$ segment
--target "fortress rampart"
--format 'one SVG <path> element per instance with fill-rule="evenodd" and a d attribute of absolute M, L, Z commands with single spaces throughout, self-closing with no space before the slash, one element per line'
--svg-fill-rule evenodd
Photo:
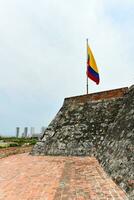
<path fill-rule="evenodd" d="M 34 147 L 31 153 L 33 155 L 52 155 L 75 156 L 95 156 L 99 161 L 106 171 L 115 181 L 121 187 L 128 193 L 131 200 L 134 199 L 134 130 L 134 85 L 129 88 L 123 88 L 107 91 L 92 94 L 73 97 L 67 98 L 65 99 L 62 107 L 57 114 L 43 134 L 42 139 Z"/>

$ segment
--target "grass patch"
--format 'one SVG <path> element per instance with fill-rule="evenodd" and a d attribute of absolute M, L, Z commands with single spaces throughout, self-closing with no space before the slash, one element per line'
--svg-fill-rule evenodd
<path fill-rule="evenodd" d="M 4 137 L 0 136 L 0 140 L 4 141 L 3 142 L 2 145 L 0 145 L 2 148 L 7 147 L 24 146 L 25 145 L 26 146 L 35 145 L 37 141 L 37 139 L 33 138 L 23 138 L 9 137 Z M 4 144 L 5 142 L 5 146 Z"/>

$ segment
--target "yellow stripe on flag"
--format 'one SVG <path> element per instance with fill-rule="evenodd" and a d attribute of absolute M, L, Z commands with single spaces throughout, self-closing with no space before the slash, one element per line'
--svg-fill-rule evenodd
<path fill-rule="evenodd" d="M 98 70 L 96 62 L 92 52 L 90 48 L 89 47 L 88 45 L 87 52 L 88 50 L 88 55 L 90 58 L 90 65 L 94 71 L 96 71 L 98 74 Z"/>

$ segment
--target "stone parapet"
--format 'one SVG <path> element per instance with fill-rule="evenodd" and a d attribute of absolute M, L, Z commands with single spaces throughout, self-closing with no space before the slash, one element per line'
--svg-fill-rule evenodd
<path fill-rule="evenodd" d="M 84 103 L 88 101 L 104 100 L 108 99 L 117 98 L 123 97 L 125 93 L 126 94 L 128 91 L 128 87 L 126 87 L 122 88 L 116 89 L 105 91 L 94 93 L 83 95 L 71 97 L 65 98 L 65 101 L 68 102 L 72 101 L 76 103 Z"/>

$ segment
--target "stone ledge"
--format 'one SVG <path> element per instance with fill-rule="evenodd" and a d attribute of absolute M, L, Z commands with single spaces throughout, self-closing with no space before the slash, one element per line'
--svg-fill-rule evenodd
<path fill-rule="evenodd" d="M 124 96 L 128 91 L 128 87 L 126 87 L 122 88 L 116 89 L 105 91 L 94 93 L 89 94 L 71 97 L 65 98 L 65 102 L 72 101 L 80 103 L 84 103 L 90 100 L 92 101 L 101 100 L 109 99 L 114 98 L 119 98 Z"/>

